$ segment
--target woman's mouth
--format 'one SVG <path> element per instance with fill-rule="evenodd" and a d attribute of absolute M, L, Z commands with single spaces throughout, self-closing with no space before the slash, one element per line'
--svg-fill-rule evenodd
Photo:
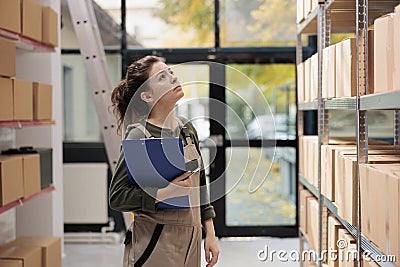
<path fill-rule="evenodd" d="M 173 90 L 173 91 L 180 90 L 182 89 L 181 85 L 176 86 Z"/>

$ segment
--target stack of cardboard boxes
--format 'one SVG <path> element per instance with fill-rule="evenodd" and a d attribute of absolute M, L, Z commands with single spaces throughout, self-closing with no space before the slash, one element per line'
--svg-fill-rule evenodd
<path fill-rule="evenodd" d="M 325 48 L 322 53 L 323 60 L 322 67 L 322 98 L 327 99 L 356 96 L 356 38 L 348 38 L 343 41 Z M 297 65 L 298 89 L 298 103 L 310 102 L 318 99 L 318 52 L 304 62 Z M 373 54 L 374 50 L 374 31 L 369 29 L 368 34 L 369 49 L 368 68 L 369 75 L 368 94 L 374 93 L 374 71 L 375 67 Z M 360 95 L 364 95 L 366 92 L 360 92 Z"/>
<path fill-rule="evenodd" d="M 12 149 L 9 151 L 2 151 L 0 157 L 0 207 L 22 198 L 27 198 L 39 192 L 43 189 L 50 186 L 53 182 L 52 157 L 52 148 L 36 148 L 28 150 L 18 149 Z"/>
<path fill-rule="evenodd" d="M 0 266 L 5 267 L 62 267 L 61 252 L 61 239 L 57 237 L 20 237 L 13 241 L 0 247 Z"/>
<path fill-rule="evenodd" d="M 391 145 L 385 142 L 369 139 L 368 164 L 360 165 L 361 195 L 362 233 L 387 255 L 395 255 L 400 260 L 400 207 L 400 147 Z M 356 182 L 357 150 L 354 138 L 331 138 L 328 145 L 321 145 L 321 193 L 337 207 L 338 215 L 352 225 L 356 225 Z M 300 191 L 299 199 L 300 227 L 307 236 L 314 249 L 318 248 L 318 201 L 308 190 L 304 189 Z M 318 166 L 317 162 L 318 136 L 299 136 L 299 173 L 311 184 L 317 188 L 317 176 Z M 336 219 L 328 217 L 328 240 L 332 238 L 327 249 L 334 249 L 333 245 L 337 242 L 338 229 L 343 227 Z M 327 217 L 327 213 L 322 216 Z"/>
<path fill-rule="evenodd" d="M 368 94 L 387 92 L 396 90 L 400 90 L 400 50 L 395 48 L 400 47 L 400 6 L 398 6 L 393 13 L 384 16 L 375 20 L 374 30 L 368 30 Z M 356 96 L 356 38 L 349 38 L 323 49 L 322 78 L 322 98 L 328 99 L 332 98 L 351 97 Z M 316 54 L 297 66 L 298 88 L 298 103 L 310 102 L 316 99 L 318 90 L 315 80 L 318 72 L 318 63 Z M 363 96 L 366 92 L 360 92 Z"/>
<path fill-rule="evenodd" d="M 298 103 L 310 102 L 318 98 L 318 52 L 311 57 L 304 61 L 304 63 L 300 63 L 297 67 L 297 80 L 298 78 L 297 91 Z"/>
<path fill-rule="evenodd" d="M 58 18 L 56 13 L 51 8 L 42 6 L 33 0 L 24 0 L 18 1 L 0 0 L 0 31 L 2 31 L 2 35 L 10 37 L 12 39 L 0 38 L 0 121 L 17 121 L 48 120 L 52 119 L 52 86 L 35 82 L 18 79 L 16 77 L 16 60 L 17 50 L 16 39 L 26 38 L 49 45 L 54 46 L 58 46 Z"/>

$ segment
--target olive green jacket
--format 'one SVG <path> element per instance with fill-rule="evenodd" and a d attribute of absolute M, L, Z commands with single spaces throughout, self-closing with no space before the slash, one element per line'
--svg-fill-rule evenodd
<path fill-rule="evenodd" d="M 111 208 L 122 212 L 137 211 L 139 210 L 145 212 L 156 212 L 157 205 L 153 196 L 156 196 L 158 188 L 148 187 L 141 188 L 137 186 L 134 186 L 129 183 L 123 151 L 122 149 L 116 166 L 110 186 L 109 195 L 109 203 Z M 201 206 L 201 217 L 202 221 L 216 217 L 213 206 L 209 204 L 209 197 L 206 188 L 206 179 L 203 167 L 200 174 L 200 183 L 201 187 L 200 191 L 201 203 L 208 203 Z M 178 133 L 174 133 L 171 129 L 161 128 L 148 122 L 142 121 L 139 123 L 142 123 L 153 137 L 157 138 L 161 137 L 161 131 L 164 137 L 173 137 L 178 136 Z M 188 129 L 194 143 L 200 155 L 198 136 L 194 127 L 187 119 L 180 118 Z M 144 134 L 139 128 L 134 128 L 130 130 L 126 139 L 136 139 L 145 138 Z M 185 143 L 186 141 L 181 132 L 179 135 Z"/>

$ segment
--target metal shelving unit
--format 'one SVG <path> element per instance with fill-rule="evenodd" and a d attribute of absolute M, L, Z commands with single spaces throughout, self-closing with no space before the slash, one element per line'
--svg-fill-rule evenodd
<path fill-rule="evenodd" d="M 368 27 L 373 24 L 375 19 L 387 13 L 392 12 L 394 8 L 400 1 L 372 0 L 329 0 L 324 2 L 320 2 L 317 9 L 313 10 L 305 20 L 297 26 L 297 65 L 303 61 L 302 48 L 302 34 L 317 35 L 318 45 L 318 99 L 311 102 L 298 104 L 298 134 L 303 135 L 303 110 L 318 110 L 318 189 L 311 185 L 302 176 L 298 180 L 317 197 L 319 202 L 319 239 L 317 251 L 319 256 L 327 244 L 326 230 L 328 226 L 322 215 L 327 209 L 336 216 L 357 241 L 358 260 L 357 265 L 361 267 L 361 251 L 367 249 L 372 252 L 372 259 L 385 255 L 362 235 L 360 229 L 360 185 L 359 165 L 368 161 L 368 110 L 380 110 L 384 109 L 395 110 L 394 131 L 394 144 L 400 144 L 400 91 L 380 94 L 360 96 L 360 93 L 368 93 Z M 327 144 L 329 137 L 328 126 L 329 110 L 352 110 L 356 112 L 355 119 L 356 123 L 357 153 L 356 183 L 357 215 L 356 225 L 351 225 L 338 216 L 336 206 L 321 194 L 321 145 Z M 330 33 L 350 33 L 355 32 L 356 42 L 356 78 L 357 96 L 353 97 L 333 99 L 322 99 L 322 51 L 325 47 L 330 45 Z M 300 248 L 303 248 L 304 237 L 299 229 Z M 381 266 L 396 266 L 392 263 L 377 263 Z M 317 262 L 318 266 L 322 266 L 322 262 Z"/>

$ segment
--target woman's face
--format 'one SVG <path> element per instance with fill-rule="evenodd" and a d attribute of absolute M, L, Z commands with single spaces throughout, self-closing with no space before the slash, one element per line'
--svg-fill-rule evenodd
<path fill-rule="evenodd" d="M 144 100 L 150 104 L 154 105 L 155 104 L 162 103 L 175 105 L 178 100 L 184 96 L 184 93 L 181 86 L 179 81 L 172 71 L 165 63 L 161 62 L 156 62 L 152 67 L 150 71 L 149 76 L 148 85 L 149 89 L 147 93 L 149 98 Z"/>

